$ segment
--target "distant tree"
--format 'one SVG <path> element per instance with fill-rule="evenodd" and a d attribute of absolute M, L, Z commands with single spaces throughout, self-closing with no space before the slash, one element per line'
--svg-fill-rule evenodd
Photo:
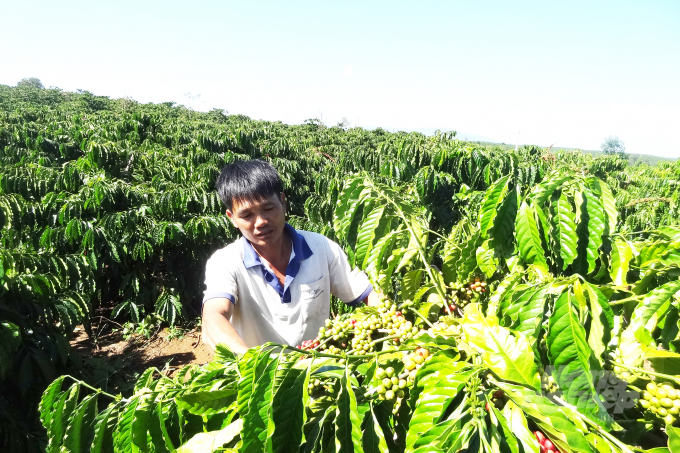
<path fill-rule="evenodd" d="M 608 155 L 618 155 L 623 157 L 625 153 L 625 147 L 623 142 L 616 136 L 608 136 L 605 140 L 601 145 L 601 148 L 604 153 Z"/>
<path fill-rule="evenodd" d="M 336 126 L 344 130 L 348 129 L 351 125 L 349 120 L 345 117 L 343 117 L 341 121 L 337 123 L 337 125 Z"/>
<path fill-rule="evenodd" d="M 325 129 L 326 127 L 322 120 L 317 118 L 311 118 L 304 120 L 303 124 L 307 125 L 308 126 L 312 129 Z"/>
<path fill-rule="evenodd" d="M 25 87 L 40 88 L 44 88 L 43 84 L 41 82 L 38 78 L 32 77 L 28 78 L 24 78 L 20 80 L 17 84 L 18 87 Z"/>
<path fill-rule="evenodd" d="M 228 111 L 224 109 L 214 108 L 208 112 L 209 117 L 210 117 L 216 121 L 222 123 L 226 122 L 227 120 L 228 115 Z"/>

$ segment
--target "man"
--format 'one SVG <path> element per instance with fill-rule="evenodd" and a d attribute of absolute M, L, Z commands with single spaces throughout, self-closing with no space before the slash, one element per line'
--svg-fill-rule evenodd
<path fill-rule="evenodd" d="M 352 270 L 342 249 L 334 242 L 319 234 L 303 231 L 297 231 L 285 222 L 286 202 L 281 179 L 275 169 L 268 163 L 256 159 L 230 164 L 223 169 L 216 184 L 219 195 L 226 206 L 226 214 L 234 226 L 240 230 L 242 238 L 215 252 L 207 262 L 202 317 L 202 335 L 204 341 L 213 351 L 217 343 L 225 343 L 234 353 L 244 353 L 248 348 L 269 342 L 298 346 L 304 340 L 315 338 L 330 313 L 330 294 L 349 304 L 357 304 L 362 301 L 375 306 L 380 299 L 364 273 L 356 269 Z"/>

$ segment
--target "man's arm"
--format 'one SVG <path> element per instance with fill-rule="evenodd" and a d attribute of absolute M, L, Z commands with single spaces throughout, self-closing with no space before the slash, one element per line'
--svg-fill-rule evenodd
<path fill-rule="evenodd" d="M 202 336 L 203 340 L 214 353 L 216 344 L 222 343 L 226 344 L 234 353 L 241 354 L 245 353 L 248 349 L 238 333 L 231 324 L 229 320 L 233 311 L 233 304 L 228 298 L 215 298 L 205 301 L 202 314 Z"/>

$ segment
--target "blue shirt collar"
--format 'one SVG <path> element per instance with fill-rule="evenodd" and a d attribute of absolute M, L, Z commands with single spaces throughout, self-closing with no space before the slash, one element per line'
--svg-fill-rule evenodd
<path fill-rule="evenodd" d="M 301 261 L 309 258 L 313 254 L 304 237 L 297 232 L 292 226 L 286 223 L 284 229 L 292 240 L 294 254 L 293 261 Z M 243 247 L 244 252 L 243 261 L 244 266 L 248 269 L 255 266 L 262 265 L 260 257 L 250 243 L 245 237 L 242 237 Z"/>

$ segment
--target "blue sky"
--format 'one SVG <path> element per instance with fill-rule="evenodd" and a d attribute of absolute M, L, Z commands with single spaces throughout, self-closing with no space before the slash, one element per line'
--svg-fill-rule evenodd
<path fill-rule="evenodd" d="M 38 77 L 45 85 L 70 90 L 81 89 L 112 97 L 128 96 L 140 102 L 174 101 L 201 110 L 220 108 L 257 118 L 297 124 L 308 118 L 322 118 L 327 125 L 347 118 L 353 126 L 409 130 L 456 130 L 462 138 L 525 143 L 597 149 L 607 135 L 619 135 L 629 151 L 680 158 L 680 1 L 460 1 L 425 2 L 221 1 L 5 1 L 0 3 L 0 84 L 15 85 L 22 77 Z"/>

